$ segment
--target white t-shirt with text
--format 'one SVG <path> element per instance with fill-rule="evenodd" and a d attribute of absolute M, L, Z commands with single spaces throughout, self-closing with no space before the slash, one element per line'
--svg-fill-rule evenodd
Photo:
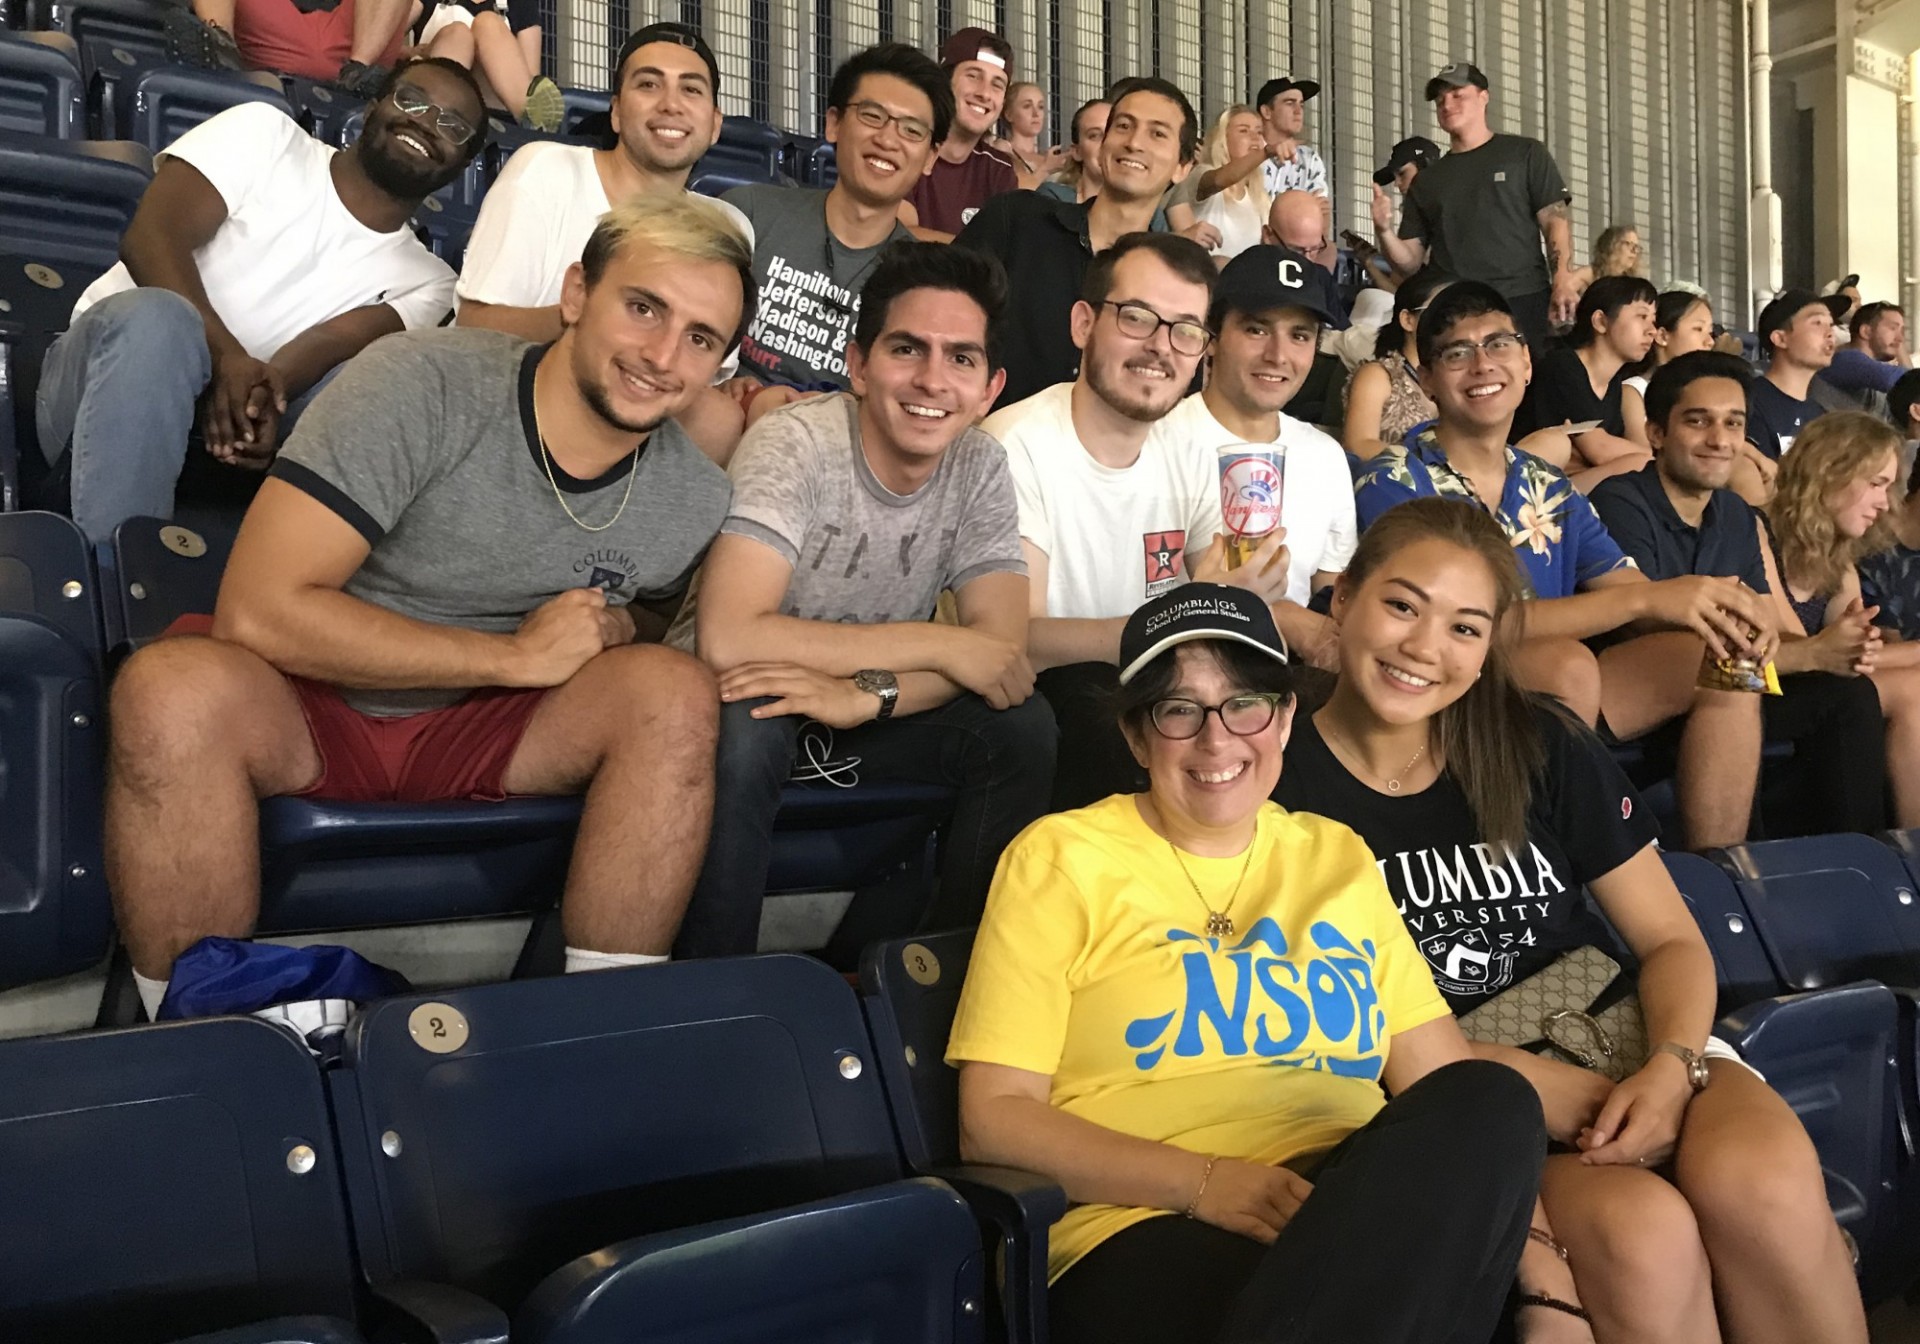
<path fill-rule="evenodd" d="M 180 137 L 160 157 L 188 163 L 212 185 L 227 206 L 227 218 L 194 258 L 208 301 L 229 330 L 251 356 L 266 361 L 305 330 L 358 308 L 381 302 L 394 309 L 407 329 L 433 328 L 446 316 L 453 303 L 454 273 L 404 225 L 389 234 L 369 229 L 349 212 L 334 187 L 329 169 L 336 150 L 309 135 L 282 111 L 256 101 L 225 110 Z M 137 287 L 124 262 L 90 285 L 75 305 L 75 318 L 102 299 Z"/>

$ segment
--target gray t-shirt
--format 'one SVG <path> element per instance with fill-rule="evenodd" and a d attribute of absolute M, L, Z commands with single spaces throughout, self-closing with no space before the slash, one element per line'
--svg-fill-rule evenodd
<path fill-rule="evenodd" d="M 720 531 L 764 543 L 794 567 L 780 613 L 806 620 L 866 624 L 930 620 L 941 592 L 993 572 L 1027 573 L 1019 542 L 1016 496 L 1002 445 L 977 428 L 968 428 L 947 452 L 929 480 L 910 495 L 893 494 L 876 478 L 860 445 L 857 397 L 839 394 L 798 402 L 767 415 L 744 437 L 732 461 L 733 501 Z M 667 642 L 691 647 L 698 584 Z"/>
<path fill-rule="evenodd" d="M 827 227 L 824 190 L 754 185 L 734 188 L 721 198 L 745 214 L 754 230 L 754 272 L 760 288 L 757 312 L 740 348 L 740 369 L 765 381 L 801 385 L 826 382 L 842 388 L 848 386 L 845 352 L 859 310 L 859 291 L 888 243 L 913 236 L 898 223 L 885 244 L 858 250 L 844 247 Z"/>
<path fill-rule="evenodd" d="M 359 531 L 372 550 L 344 588 L 349 595 L 413 619 L 492 633 L 512 633 L 531 610 L 571 588 L 599 586 L 615 604 L 669 599 L 683 591 L 726 514 L 731 491 L 725 475 L 669 420 L 651 432 L 641 449 L 595 480 L 577 480 L 549 463 L 533 424 L 533 373 L 545 348 L 497 332 L 457 328 L 385 336 L 349 362 L 301 418 L 271 473 L 314 497 Z M 460 698 L 459 690 L 346 691 L 348 702 L 365 713 L 393 717 L 442 707 Z M 602 532 L 586 532 L 563 512 L 556 488 L 570 509 L 589 524 L 605 523 L 627 501 L 616 522 Z"/>
<path fill-rule="evenodd" d="M 1510 299 L 1551 289 L 1537 215 L 1546 206 L 1572 199 L 1551 154 L 1540 141 L 1508 134 L 1497 134 L 1474 150 L 1450 152 L 1419 172 L 1407 197 L 1398 233 L 1401 238 L 1428 242 L 1434 266 L 1456 277 L 1485 282 Z"/>

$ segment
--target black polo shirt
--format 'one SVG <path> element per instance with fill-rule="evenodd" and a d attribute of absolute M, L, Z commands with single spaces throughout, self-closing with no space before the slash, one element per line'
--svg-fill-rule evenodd
<path fill-rule="evenodd" d="M 1007 271 L 1011 297 L 1004 319 L 1001 350 L 1008 379 L 995 406 L 1004 408 L 1048 387 L 1077 378 L 1080 354 L 1071 337 L 1070 315 L 1092 258 L 1088 220 L 1091 203 L 1063 202 L 1028 191 L 1014 191 L 987 200 L 958 236 L 955 243 L 995 256 Z"/>
<path fill-rule="evenodd" d="M 1685 576 L 1736 577 L 1756 592 L 1769 592 L 1757 534 L 1754 510 L 1736 493 L 1725 489 L 1714 491 L 1698 528 L 1690 526 L 1678 515 L 1659 478 L 1656 462 L 1636 472 L 1607 478 L 1592 490 L 1589 500 L 1617 544 L 1636 562 L 1650 580 L 1659 581 Z"/>

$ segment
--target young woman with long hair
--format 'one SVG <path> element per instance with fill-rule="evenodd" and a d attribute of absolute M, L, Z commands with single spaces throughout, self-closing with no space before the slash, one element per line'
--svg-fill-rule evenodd
<path fill-rule="evenodd" d="M 1233 105 L 1224 110 L 1206 135 L 1188 190 L 1175 189 L 1175 200 L 1191 205 L 1196 220 L 1214 225 L 1222 240 L 1211 252 L 1222 263 L 1259 242 L 1272 203 L 1261 168 L 1269 157 L 1259 113 L 1246 105 Z"/>
<path fill-rule="evenodd" d="M 1560 1152 L 1545 1164 L 1542 1201 L 1601 1344 L 1731 1340 L 1744 1344 L 1866 1341 L 1864 1315 L 1847 1248 L 1827 1204 L 1818 1158 L 1796 1116 L 1758 1076 L 1710 1038 L 1717 991 L 1711 954 L 1654 847 L 1655 825 L 1602 743 L 1562 711 L 1520 689 L 1510 666 L 1526 587 L 1506 536 L 1484 511 L 1462 501 L 1427 497 L 1392 508 L 1373 522 L 1335 589 L 1341 674 L 1324 708 L 1296 720 L 1275 800 L 1346 823 L 1368 843 L 1414 941 L 1470 1037 L 1495 1038 L 1472 1014 L 1537 975 L 1536 990 L 1565 984 L 1563 958 L 1607 941 L 1581 896 L 1584 887 L 1633 953 L 1648 1054 L 1623 1080 L 1508 1045 L 1476 1044 L 1476 1054 L 1508 1063 L 1533 1081 Z"/>
<path fill-rule="evenodd" d="M 1885 715 L 1888 784 L 1895 821 L 1902 828 L 1920 826 L 1920 643 L 1905 642 L 1872 622 L 1879 608 L 1865 606 L 1856 565 L 1863 558 L 1891 548 L 1895 541 L 1889 491 L 1896 477 L 1902 439 L 1885 421 L 1862 411 L 1827 414 L 1810 422 L 1781 461 L 1780 473 L 1766 514 L 1774 542 L 1767 560 L 1783 634 L 1813 636 L 1830 625 L 1844 624 L 1858 644 L 1855 672 L 1872 677 Z"/>
<path fill-rule="evenodd" d="M 1637 392 L 1644 398 L 1647 385 L 1654 371 L 1682 355 L 1714 349 L 1713 314 L 1709 298 L 1689 290 L 1670 290 L 1659 295 L 1655 303 L 1653 342 L 1647 354 L 1622 381 L 1623 385 Z M 1630 437 L 1644 437 L 1644 404 L 1636 417 L 1629 413 L 1627 424 Z M 1640 435 L 1633 434 L 1637 423 Z"/>
<path fill-rule="evenodd" d="M 1420 385 L 1418 348 L 1415 334 L 1421 314 L 1431 300 L 1453 282 L 1454 276 L 1429 265 L 1402 281 L 1395 293 L 1392 315 L 1378 332 L 1373 358 L 1358 366 L 1347 386 L 1343 441 L 1348 451 L 1364 462 L 1403 442 L 1407 432 L 1436 416 L 1436 407 Z"/>

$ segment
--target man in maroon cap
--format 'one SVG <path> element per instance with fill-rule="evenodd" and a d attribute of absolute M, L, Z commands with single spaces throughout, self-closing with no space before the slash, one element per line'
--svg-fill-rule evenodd
<path fill-rule="evenodd" d="M 917 212 L 917 236 L 930 241 L 951 242 L 982 204 L 992 196 L 1018 189 L 1013 163 L 990 147 L 987 140 L 1002 111 L 1012 71 L 1013 51 L 1007 40 L 985 28 L 969 27 L 955 32 L 942 47 L 941 65 L 949 74 L 956 107 L 951 132 L 940 146 L 928 174 L 919 181 L 907 199 Z"/>

